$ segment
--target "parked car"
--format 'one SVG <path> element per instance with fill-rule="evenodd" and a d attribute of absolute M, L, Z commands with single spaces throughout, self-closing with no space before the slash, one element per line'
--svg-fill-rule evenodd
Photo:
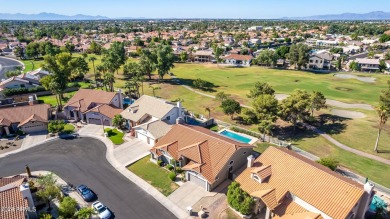
<path fill-rule="evenodd" d="M 80 185 L 76 187 L 77 192 L 81 195 L 84 200 L 88 202 L 93 200 L 95 198 L 95 194 L 92 192 L 93 191 L 86 186 L 84 185 Z"/>
<path fill-rule="evenodd" d="M 92 204 L 93 209 L 97 212 L 97 213 L 100 219 L 109 219 L 111 217 L 111 213 L 110 210 L 99 201 L 97 201 Z"/>

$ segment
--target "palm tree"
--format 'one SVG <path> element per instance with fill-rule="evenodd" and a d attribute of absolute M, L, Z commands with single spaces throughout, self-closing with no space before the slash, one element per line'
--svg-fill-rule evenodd
<path fill-rule="evenodd" d="M 98 78 L 101 79 L 101 75 L 105 73 L 106 70 L 104 66 L 103 65 L 99 65 L 96 67 L 97 73 L 94 75 Z M 103 87 L 100 88 L 103 90 Z"/>
<path fill-rule="evenodd" d="M 98 59 L 94 56 L 90 56 L 92 57 L 89 57 L 89 61 L 92 62 L 94 74 L 95 80 L 96 86 L 97 84 L 97 78 L 96 74 L 95 63 L 94 62 Z"/>
<path fill-rule="evenodd" d="M 153 96 L 155 97 L 156 95 L 155 94 L 155 90 L 158 90 L 162 88 L 160 87 L 156 87 L 150 86 L 150 88 L 151 88 L 153 92 Z"/>
<path fill-rule="evenodd" d="M 206 106 L 205 111 L 208 112 L 208 118 L 210 118 L 211 110 L 208 106 L 207 108 Z"/>
<path fill-rule="evenodd" d="M 386 123 L 388 119 L 389 113 L 388 109 L 383 105 L 381 105 L 376 109 L 379 116 L 379 125 L 377 137 L 374 149 L 377 153 L 378 152 L 377 148 L 378 148 L 379 141 L 382 129 L 383 129 L 383 127 Z"/>

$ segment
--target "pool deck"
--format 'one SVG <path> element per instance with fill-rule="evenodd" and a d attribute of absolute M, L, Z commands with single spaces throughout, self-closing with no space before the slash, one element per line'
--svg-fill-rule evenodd
<path fill-rule="evenodd" d="M 238 135 L 242 136 L 246 138 L 251 139 L 251 141 L 246 144 L 248 144 L 252 145 L 256 143 L 259 139 L 246 134 L 241 133 L 233 131 L 229 129 L 225 129 L 227 128 L 220 130 L 218 133 L 226 137 L 237 141 L 242 142 L 240 141 L 235 139 L 222 134 L 221 134 L 223 131 L 227 131 L 235 134 Z"/>

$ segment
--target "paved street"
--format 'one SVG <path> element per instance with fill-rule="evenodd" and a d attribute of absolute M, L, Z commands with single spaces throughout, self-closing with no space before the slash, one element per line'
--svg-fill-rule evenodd
<path fill-rule="evenodd" d="M 105 156 L 106 152 L 106 148 L 104 144 L 97 140 L 85 137 L 73 140 L 56 140 L 46 143 L 16 154 L 0 159 L 0 177 L 8 176 L 18 174 L 24 171 L 25 164 L 28 164 L 33 171 L 42 170 L 52 171 L 57 174 L 66 181 L 75 185 L 83 183 L 89 187 L 98 194 L 98 199 L 107 205 L 113 212 L 116 218 L 175 218 L 175 216 L 166 209 L 152 197 L 121 174 L 110 165 Z"/>
<path fill-rule="evenodd" d="M 19 62 L 15 60 L 3 57 L 0 57 L 0 79 L 4 79 L 5 77 L 5 73 L 9 70 L 11 70 L 18 66 L 22 67 L 23 65 Z"/>

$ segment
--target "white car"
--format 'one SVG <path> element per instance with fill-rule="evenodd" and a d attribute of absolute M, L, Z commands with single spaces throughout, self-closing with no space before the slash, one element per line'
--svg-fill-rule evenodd
<path fill-rule="evenodd" d="M 92 204 L 93 209 L 97 212 L 100 219 L 109 219 L 111 217 L 111 213 L 107 207 L 103 205 L 100 201 L 97 201 Z"/>

